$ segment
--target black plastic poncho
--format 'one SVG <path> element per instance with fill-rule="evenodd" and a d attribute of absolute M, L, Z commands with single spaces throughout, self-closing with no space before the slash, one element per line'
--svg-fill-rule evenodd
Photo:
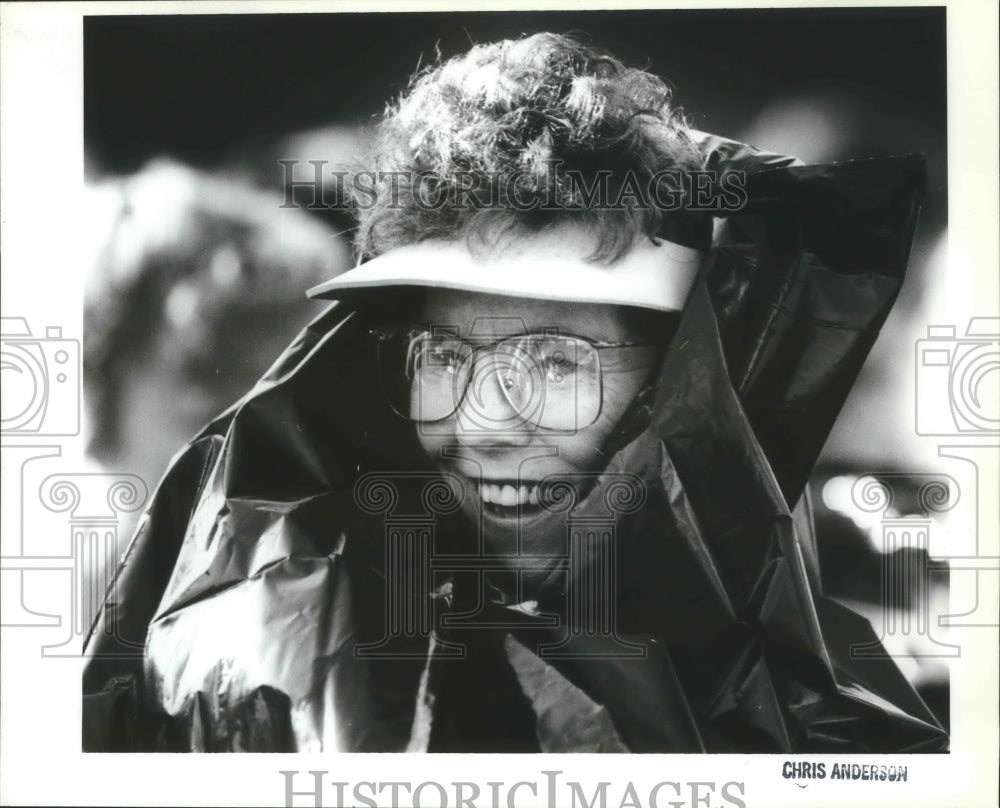
<path fill-rule="evenodd" d="M 438 475 L 420 458 L 411 425 L 392 417 L 359 353 L 362 313 L 337 303 L 309 325 L 250 394 L 206 428 L 177 458 L 158 489 L 86 644 L 83 747 L 92 751 L 401 751 L 868 752 L 945 750 L 947 735 L 890 659 L 852 658 L 851 647 L 877 642 L 867 620 L 824 597 L 805 486 L 819 450 L 902 284 L 924 180 L 923 158 L 901 157 L 806 167 L 706 135 L 706 167 L 747 169 L 748 202 L 739 212 L 716 220 L 714 240 L 651 398 L 638 408 L 632 429 L 585 500 L 565 506 L 569 533 L 611 536 L 615 557 L 566 564 L 550 608 L 510 608 L 465 557 L 469 534 Z M 614 620 L 570 610 L 599 576 L 614 597 Z M 713 214 L 691 213 L 670 237 L 691 245 L 708 242 Z"/>

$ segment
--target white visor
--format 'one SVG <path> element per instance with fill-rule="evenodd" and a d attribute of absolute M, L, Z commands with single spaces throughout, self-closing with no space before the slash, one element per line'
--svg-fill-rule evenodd
<path fill-rule="evenodd" d="M 679 311 L 683 309 L 701 262 L 699 251 L 664 240 L 655 242 L 645 237 L 619 261 L 607 267 L 587 262 L 575 239 L 562 237 L 554 230 L 552 237 L 530 238 L 523 249 L 497 249 L 486 257 L 474 256 L 464 241 L 428 241 L 396 248 L 309 290 L 307 294 L 312 298 L 347 300 L 357 297 L 362 290 L 397 287 L 421 287 L 440 288 L 507 296 L 558 301 L 632 306 L 663 311 Z"/>

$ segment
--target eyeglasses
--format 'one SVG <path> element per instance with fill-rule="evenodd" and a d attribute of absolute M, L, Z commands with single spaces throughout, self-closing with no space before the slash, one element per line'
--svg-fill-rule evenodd
<path fill-rule="evenodd" d="M 631 358 L 646 359 L 635 350 L 645 351 L 651 359 L 656 347 L 644 342 L 603 343 L 551 331 L 513 336 L 490 342 L 462 340 L 455 335 L 421 328 L 389 328 L 370 331 L 378 340 L 378 366 L 382 387 L 393 410 L 400 416 L 423 424 L 448 419 L 466 402 L 464 413 L 475 427 L 494 430 L 527 424 L 550 430 L 575 431 L 594 424 L 602 409 L 604 372 L 621 372 L 622 367 L 635 367 L 634 362 L 622 361 L 620 355 L 609 360 L 610 371 L 602 371 L 601 355 L 628 352 Z"/>

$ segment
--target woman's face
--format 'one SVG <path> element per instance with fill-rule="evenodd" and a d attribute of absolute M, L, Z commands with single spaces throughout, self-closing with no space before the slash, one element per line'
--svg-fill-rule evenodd
<path fill-rule="evenodd" d="M 545 558 L 566 553 L 565 513 L 555 513 L 539 504 L 539 481 L 566 481 L 582 496 L 607 464 L 605 442 L 650 376 L 660 352 L 655 346 L 635 347 L 643 338 L 628 318 L 627 309 L 605 305 L 554 302 L 438 289 L 427 294 L 420 322 L 472 345 L 474 352 L 465 355 L 469 385 L 457 384 L 449 401 L 459 400 L 455 411 L 443 419 L 416 423 L 419 441 L 432 462 L 462 487 L 464 513 L 480 524 L 487 554 L 504 556 L 504 566 L 545 574 L 551 564 Z M 546 353 L 519 354 L 520 340 L 503 343 L 507 348 L 491 347 L 501 340 L 526 334 L 572 336 L 594 343 L 616 346 L 632 343 L 633 347 L 598 347 L 599 373 L 572 370 L 573 363 L 584 358 L 577 354 L 555 366 Z M 517 391 L 504 391 L 510 384 L 549 385 L 549 401 L 542 401 L 546 415 L 534 406 L 517 407 Z M 412 401 L 437 394 L 423 378 L 418 372 L 413 378 Z M 510 366 L 512 358 L 543 365 L 522 371 L 513 382 L 502 370 Z M 557 388 L 561 391 L 560 411 L 549 407 Z M 572 388 L 564 387 L 575 372 L 579 378 Z M 577 412 L 566 411 L 568 399 Z"/>

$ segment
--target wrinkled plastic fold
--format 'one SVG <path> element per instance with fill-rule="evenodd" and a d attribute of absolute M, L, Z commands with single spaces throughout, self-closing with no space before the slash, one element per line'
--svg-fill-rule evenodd
<path fill-rule="evenodd" d="M 84 681 L 83 747 L 90 751 L 922 752 L 946 750 L 947 735 L 890 658 L 851 650 L 879 645 L 867 620 L 825 597 L 805 489 L 813 464 L 902 284 L 924 182 L 923 158 L 905 156 L 812 167 L 704 135 L 707 167 L 747 170 L 747 203 L 740 211 L 694 214 L 679 224 L 689 244 L 716 234 L 650 399 L 597 483 L 566 519 L 614 522 L 614 631 L 584 632 L 562 606 L 588 568 L 568 572 L 528 610 L 502 602 L 466 558 L 470 531 L 420 452 L 411 425 L 392 416 L 373 378 L 356 361 L 365 312 L 334 303 L 304 331 L 249 394 L 211 424 L 179 454 L 160 485 L 89 637 Z M 393 589 L 400 558 L 387 547 L 431 547 L 436 565 L 421 589 Z M 623 479 L 642 492 L 640 505 L 616 500 Z M 394 624 L 400 614 L 425 620 L 430 630 Z"/>

